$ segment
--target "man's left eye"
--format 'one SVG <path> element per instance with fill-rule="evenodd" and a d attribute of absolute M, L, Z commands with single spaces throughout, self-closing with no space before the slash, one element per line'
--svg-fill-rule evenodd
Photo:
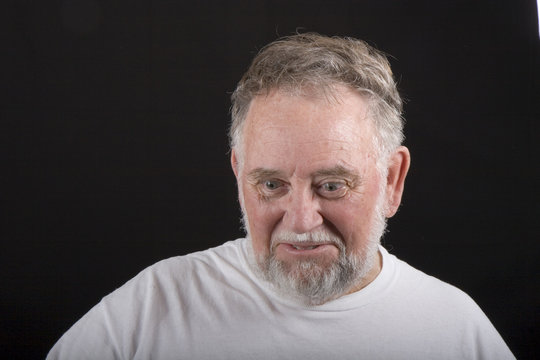
<path fill-rule="evenodd" d="M 343 188 L 344 184 L 335 182 L 334 182 L 323 183 L 322 187 L 325 191 L 332 192 L 339 190 L 342 188 Z"/>

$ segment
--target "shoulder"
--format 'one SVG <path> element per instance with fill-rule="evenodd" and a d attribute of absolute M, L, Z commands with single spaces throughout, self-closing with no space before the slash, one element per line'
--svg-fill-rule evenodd
<path fill-rule="evenodd" d="M 177 256 L 162 260 L 148 267 L 142 271 L 118 290 L 123 290 L 133 291 L 159 287 L 161 291 L 160 294 L 167 294 L 166 290 L 171 290 L 178 289 L 181 283 L 183 288 L 189 287 L 191 282 L 195 282 L 199 279 L 218 278 L 227 275 L 243 272 L 245 257 L 245 239 L 238 239 L 233 241 L 229 241 L 216 247 L 180 256 Z M 110 296 L 115 295 L 113 292 Z"/>
<path fill-rule="evenodd" d="M 194 313 L 201 305 L 201 301 L 209 301 L 226 286 L 225 277 L 237 278 L 236 273 L 241 273 L 245 239 L 238 239 L 211 249 L 166 259 L 146 268 L 126 283 L 105 297 L 66 332 L 51 351 L 48 358 L 133 358 L 137 351 L 152 352 L 156 343 L 174 334 L 174 329 L 183 329 L 188 327 Z M 161 338 L 155 329 L 167 329 Z"/>
<path fill-rule="evenodd" d="M 171 257 L 160 261 L 150 266 L 140 273 L 165 271 L 171 268 L 175 269 L 185 267 L 203 265 L 212 265 L 219 264 L 223 262 L 228 263 L 233 263 L 239 260 L 243 256 L 244 246 L 246 239 L 242 238 L 226 242 L 218 246 L 204 250 L 191 253 L 184 255 Z"/>
<path fill-rule="evenodd" d="M 399 287 L 403 293 L 412 298 L 416 304 L 423 308 L 424 312 L 435 311 L 439 314 L 451 314 L 451 318 L 461 317 L 464 319 L 476 318 L 485 316 L 479 307 L 469 295 L 457 287 L 417 269 L 402 260 L 396 259 L 397 265 L 400 272 L 400 283 Z"/>
<path fill-rule="evenodd" d="M 404 333 L 408 343 L 414 343 L 417 348 L 424 349 L 431 353 L 453 354 L 455 358 L 509 359 L 513 358 L 512 354 L 497 331 L 482 310 L 470 296 L 456 287 L 423 272 L 398 259 L 392 255 L 388 255 L 388 261 L 393 263 L 396 276 L 389 292 L 383 303 L 384 308 L 390 323 L 396 328 L 407 329 L 407 333 L 416 334 L 409 338 Z M 415 344 L 420 340 L 421 344 Z M 402 346 L 408 346 L 405 342 Z"/>
<path fill-rule="evenodd" d="M 476 353 L 479 358 L 500 359 L 514 358 L 499 334 L 483 311 L 470 296 L 460 289 L 441 280 L 427 274 L 394 257 L 399 274 L 399 279 L 396 283 L 391 300 L 398 312 L 394 314 L 396 318 L 400 318 L 417 332 L 425 334 L 425 339 L 434 339 L 433 343 L 439 347 L 443 345 L 461 353 L 460 358 L 467 358 Z"/>

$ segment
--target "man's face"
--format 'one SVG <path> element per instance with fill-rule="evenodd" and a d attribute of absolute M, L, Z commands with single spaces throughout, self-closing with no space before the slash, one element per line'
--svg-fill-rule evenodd
<path fill-rule="evenodd" d="M 301 287 L 307 281 L 320 281 L 329 271 L 338 271 L 337 278 L 345 277 L 340 272 L 348 256 L 357 268 L 352 276 L 369 277 L 370 271 L 375 277 L 379 270 L 377 245 L 384 228 L 384 191 L 386 183 L 376 169 L 377 154 L 373 146 L 373 131 L 371 122 L 367 117 L 367 103 L 361 96 L 341 86 L 336 100 L 292 95 L 279 91 L 254 98 L 247 115 L 243 138 L 243 153 L 233 157 L 248 234 L 252 241 L 253 252 L 264 273 L 272 267 L 281 274 L 278 281 L 282 282 L 288 277 L 297 282 L 292 288 Z M 358 279 L 349 280 L 349 284 L 341 284 L 341 292 L 352 291 L 351 286 L 359 286 Z"/>

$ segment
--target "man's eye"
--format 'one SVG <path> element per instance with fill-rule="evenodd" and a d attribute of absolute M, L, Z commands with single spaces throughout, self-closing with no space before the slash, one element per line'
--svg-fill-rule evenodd
<path fill-rule="evenodd" d="M 343 189 L 344 184 L 335 182 L 327 182 L 329 183 L 324 183 L 322 186 L 323 190 L 330 192 L 333 192 L 341 189 L 342 187 Z"/>
<path fill-rule="evenodd" d="M 273 190 L 277 189 L 282 186 L 282 183 L 280 181 L 274 180 L 267 180 L 263 182 L 265 189 L 269 190 Z"/>
<path fill-rule="evenodd" d="M 342 182 L 327 182 L 320 185 L 318 189 L 318 192 L 322 197 L 330 199 L 337 199 L 342 197 L 346 195 L 348 187 L 346 183 Z"/>

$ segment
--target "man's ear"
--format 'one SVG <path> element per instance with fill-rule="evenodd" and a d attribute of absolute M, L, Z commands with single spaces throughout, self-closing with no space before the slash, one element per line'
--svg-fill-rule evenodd
<path fill-rule="evenodd" d="M 385 214 L 387 218 L 392 217 L 397 211 L 400 204 L 404 188 L 405 179 L 410 165 L 410 154 L 408 149 L 404 146 L 400 146 L 389 159 L 389 164 L 386 188 L 386 196 L 387 206 Z"/>
<path fill-rule="evenodd" d="M 231 160 L 230 158 L 232 168 L 236 178 L 238 182 L 239 169 L 238 156 L 237 158 L 236 152 L 233 148 L 231 151 Z"/>

